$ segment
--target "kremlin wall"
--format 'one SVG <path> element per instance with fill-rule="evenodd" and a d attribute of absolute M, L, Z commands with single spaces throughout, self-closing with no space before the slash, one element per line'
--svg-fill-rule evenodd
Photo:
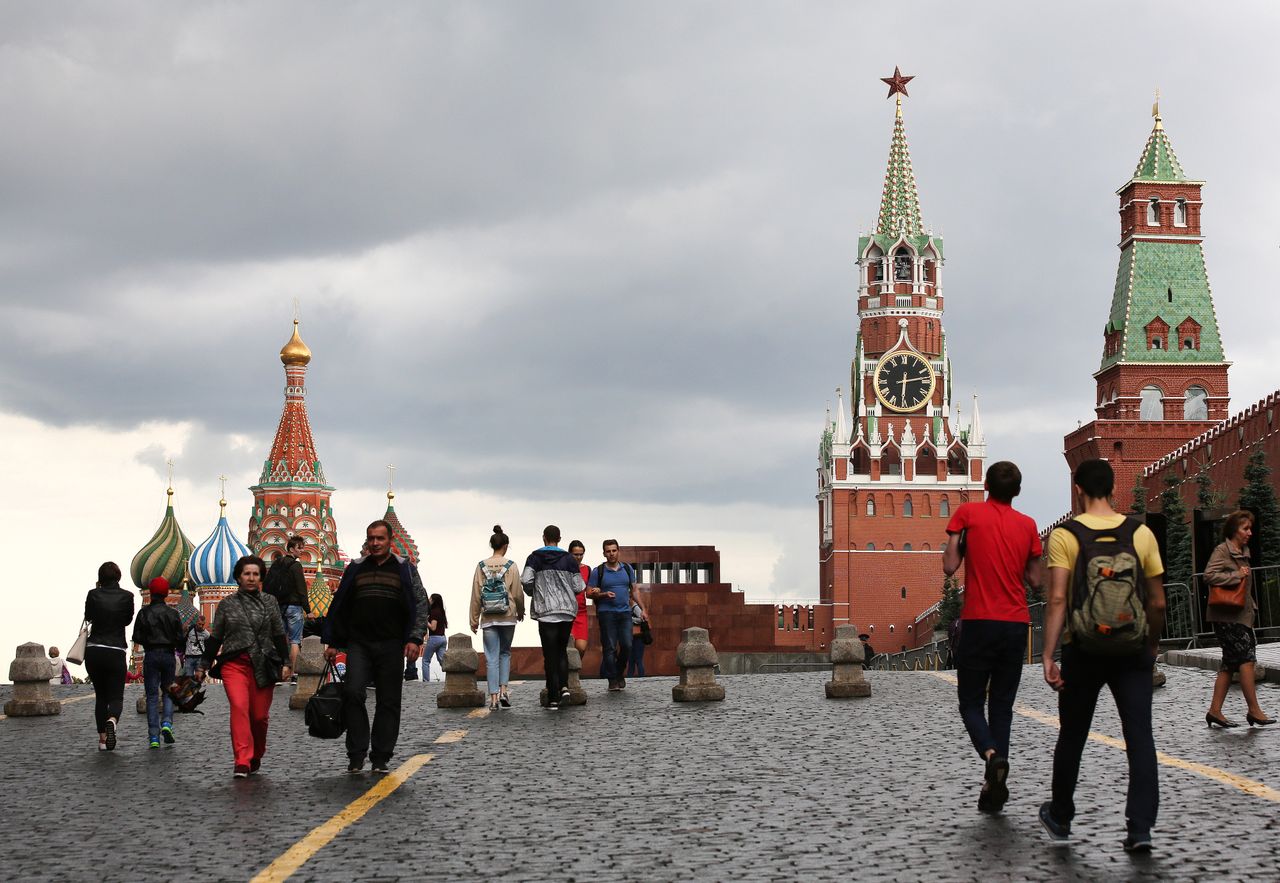
<path fill-rule="evenodd" d="M 634 566 L 653 613 L 655 640 L 645 657 L 649 674 L 676 674 L 675 649 L 686 626 L 706 626 L 727 671 L 749 671 L 773 664 L 823 660 L 836 625 L 854 623 L 881 653 L 905 650 L 933 641 L 948 517 L 960 504 L 982 499 L 988 444 L 975 395 L 965 417 L 953 395 L 953 367 L 943 320 L 948 300 L 954 310 L 975 310 L 975 292 L 944 293 L 944 242 L 924 224 L 903 115 L 906 77 L 888 79 L 895 112 L 877 224 L 859 238 L 851 306 L 857 321 L 851 352 L 849 402 L 837 388 L 835 412 L 824 419 L 817 449 L 816 514 L 818 584 L 805 604 L 750 603 L 720 577 L 720 554 L 713 546 L 623 546 L 621 558 Z M 1203 182 L 1185 176 L 1156 106 L 1153 127 L 1135 170 L 1119 190 L 1120 258 L 1109 311 L 1099 311 L 1102 357 L 1096 374 L 1096 419 L 1065 434 L 1063 484 L 1068 491 L 1070 470 L 1085 458 L 1106 457 L 1117 471 L 1115 507 L 1126 511 L 1140 482 L 1150 489 L 1153 504 L 1165 474 L 1189 478 L 1205 469 L 1224 499 L 1234 500 L 1243 482 L 1243 465 L 1256 445 L 1277 465 L 1280 441 L 1275 425 L 1280 391 L 1233 417 L 1229 408 L 1228 367 L 1205 264 L 1201 223 Z M 270 563 L 292 535 L 303 535 L 313 612 L 323 616 L 346 563 L 329 484 L 318 455 L 306 407 L 306 371 L 312 357 L 295 321 L 292 336 L 279 353 L 286 377 L 281 418 L 257 484 L 245 542 L 239 540 L 225 518 L 225 498 L 210 536 L 194 546 L 174 519 L 171 486 L 160 526 L 131 562 L 130 575 L 146 601 L 149 580 L 161 576 L 182 589 L 168 597 L 189 622 L 198 608 L 208 616 L 235 587 L 230 572 L 236 559 L 252 550 Z M 385 518 L 394 526 L 393 550 L 417 563 L 420 550 L 396 515 L 390 490 Z M 539 647 L 513 648 L 513 673 L 533 678 L 543 671 Z M 583 674 L 599 670 L 599 640 L 595 617 L 589 617 L 592 636 Z M 1180 489 L 1190 513 L 1196 509 L 1195 483 L 1186 479 Z"/>

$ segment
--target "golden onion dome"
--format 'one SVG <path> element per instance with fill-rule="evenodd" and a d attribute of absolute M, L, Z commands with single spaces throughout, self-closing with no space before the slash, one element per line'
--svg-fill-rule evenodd
<path fill-rule="evenodd" d="M 295 318 L 293 335 L 280 352 L 280 357 L 283 364 L 287 366 L 292 365 L 306 366 L 311 361 L 311 351 L 301 339 L 298 328 L 299 322 Z"/>

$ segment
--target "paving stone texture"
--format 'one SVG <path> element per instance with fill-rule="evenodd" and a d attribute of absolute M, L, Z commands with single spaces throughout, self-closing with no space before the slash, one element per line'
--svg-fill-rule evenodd
<path fill-rule="evenodd" d="M 515 708 L 472 719 L 466 710 L 436 708 L 437 684 L 406 683 L 403 728 L 395 765 L 413 754 L 432 753 L 433 760 L 303 865 L 293 880 L 1091 880 L 1275 880 L 1280 866 L 1280 805 L 1193 772 L 1161 766 L 1162 802 L 1153 855 L 1139 859 L 1122 853 L 1124 752 L 1093 741 L 1086 748 L 1072 845 L 1051 847 L 1036 820 L 1037 805 L 1048 796 L 1055 728 L 1023 715 L 1014 717 L 1009 804 L 1001 817 L 975 811 L 982 770 L 955 712 L 954 686 L 928 673 L 871 672 L 872 698 L 842 703 L 824 699 L 825 672 L 724 677 L 725 702 L 672 703 L 673 678 L 629 680 L 625 692 L 609 694 L 601 681 L 587 681 L 588 704 L 551 713 L 538 707 L 539 682 L 512 686 Z M 0 780 L 7 818 L 4 878 L 27 880 L 246 880 L 373 785 L 372 775 L 347 776 L 342 744 L 309 738 L 285 688 L 277 688 L 263 776 L 233 781 L 225 698 L 215 685 L 201 716 L 179 715 L 175 747 L 147 750 L 144 718 L 126 713 L 116 752 L 98 752 L 90 699 L 65 703 L 61 716 L 0 720 Z M 1168 685 L 1154 697 L 1158 749 L 1280 789 L 1280 730 L 1209 731 L 1203 721 L 1214 676 L 1202 670 L 1168 667 Z M 1042 714 L 1056 714 L 1056 702 L 1034 666 L 1026 668 L 1019 704 Z M 1093 730 L 1119 738 L 1115 709 L 1104 692 Z M 1263 707 L 1280 716 L 1280 687 L 1261 686 Z M 54 688 L 55 699 L 84 696 L 89 687 Z M 448 744 L 432 744 L 441 734 L 463 728 L 467 735 Z M 1243 719 L 1242 699 L 1233 691 L 1227 714 Z"/>

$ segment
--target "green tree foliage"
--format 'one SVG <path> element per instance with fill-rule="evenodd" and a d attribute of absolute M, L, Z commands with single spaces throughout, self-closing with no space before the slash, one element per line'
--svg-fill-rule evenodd
<path fill-rule="evenodd" d="M 947 577 L 944 581 L 942 592 L 942 598 L 939 610 L 939 623 L 938 628 L 943 631 L 947 631 L 952 623 L 960 616 L 963 605 L 963 598 L 953 577 Z"/>
<path fill-rule="evenodd" d="M 1225 501 L 1225 494 L 1214 489 L 1210 476 L 1206 467 L 1202 466 L 1195 476 L 1195 481 L 1197 485 L 1197 507 L 1205 512 L 1219 509 Z"/>
<path fill-rule="evenodd" d="M 1147 489 L 1139 478 L 1133 489 L 1133 502 L 1129 510 L 1131 515 L 1138 516 L 1142 516 L 1146 514 L 1148 510 L 1147 503 Z"/>
<path fill-rule="evenodd" d="M 1182 480 L 1171 472 L 1164 477 L 1166 487 L 1160 496 L 1162 512 L 1166 520 L 1166 540 L 1165 583 L 1189 584 L 1192 572 L 1192 544 L 1191 533 L 1187 520 L 1188 514 L 1179 490 Z"/>
<path fill-rule="evenodd" d="M 1251 452 L 1244 471 L 1245 485 L 1241 490 L 1238 508 L 1252 510 L 1257 516 L 1255 531 L 1259 539 L 1260 561 L 1261 566 L 1280 564 L 1280 505 L 1270 479 L 1272 469 L 1267 463 L 1264 448 L 1258 443 Z"/>

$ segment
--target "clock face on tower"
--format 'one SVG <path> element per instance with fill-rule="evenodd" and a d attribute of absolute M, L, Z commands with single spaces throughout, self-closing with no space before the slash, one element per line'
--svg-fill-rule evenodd
<path fill-rule="evenodd" d="M 901 351 L 887 354 L 877 363 L 873 376 L 876 395 L 883 406 L 896 412 L 910 412 L 918 409 L 928 402 L 933 393 L 936 377 L 928 361 L 916 353 L 908 351 Z"/>

